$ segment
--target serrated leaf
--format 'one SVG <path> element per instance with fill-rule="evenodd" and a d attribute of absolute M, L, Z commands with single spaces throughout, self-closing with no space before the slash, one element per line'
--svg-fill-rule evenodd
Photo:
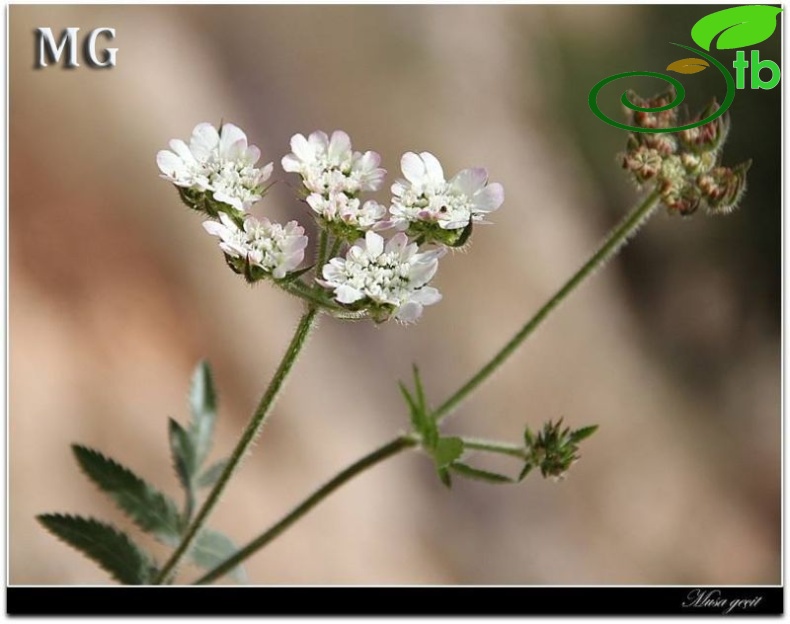
<path fill-rule="evenodd" d="M 128 536 L 111 525 L 93 519 L 61 514 L 44 514 L 36 517 L 43 526 L 57 537 L 93 560 L 120 582 L 129 585 L 149 584 L 155 573 L 155 567 L 150 557 L 132 542 Z"/>
<path fill-rule="evenodd" d="M 674 62 L 668 65 L 666 69 L 677 73 L 686 74 L 694 74 L 702 71 L 709 67 L 709 63 L 703 59 L 695 58 L 685 58 Z"/>
<path fill-rule="evenodd" d="M 777 21 L 777 16 L 783 9 L 764 5 L 748 5 L 729 8 L 709 14 L 696 22 L 691 31 L 691 38 L 702 48 L 709 51 L 715 37 L 720 35 L 716 43 L 717 49 L 728 49 L 741 48 L 755 45 L 769 38 L 775 32 Z"/>
<path fill-rule="evenodd" d="M 100 489 L 108 494 L 116 503 L 142 530 L 150 532 L 168 544 L 177 543 L 181 530 L 179 513 L 172 500 L 148 484 L 130 470 L 122 465 L 94 450 L 80 445 L 73 445 L 72 449 L 82 470 Z"/>
<path fill-rule="evenodd" d="M 450 465 L 450 469 L 465 477 L 497 484 L 510 484 L 515 483 L 513 479 L 505 475 L 484 470 L 473 467 L 461 462 L 455 462 Z"/>
<path fill-rule="evenodd" d="M 169 439 L 175 470 L 184 488 L 191 491 L 196 470 L 195 453 L 191 438 L 185 429 L 174 419 L 169 418 Z"/>
<path fill-rule="evenodd" d="M 228 460 L 224 459 L 213 464 L 200 475 L 197 480 L 196 485 L 199 488 L 205 488 L 212 487 L 217 481 L 227 465 Z"/>
<path fill-rule="evenodd" d="M 194 449 L 195 468 L 201 465 L 211 448 L 217 409 L 217 397 L 210 367 L 206 361 L 201 361 L 194 372 L 190 388 L 189 400 L 192 417 L 189 427 L 189 432 Z"/>
<path fill-rule="evenodd" d="M 433 451 L 433 455 L 438 469 L 447 468 L 452 463 L 456 461 L 463 454 L 464 446 L 462 439 L 458 437 L 444 437 L 439 439 Z"/>
<path fill-rule="evenodd" d="M 600 427 L 597 425 L 593 425 L 584 427 L 574 431 L 571 433 L 569 438 L 572 443 L 577 443 L 584 439 L 585 439 L 592 435 Z"/>
<path fill-rule="evenodd" d="M 226 536 L 220 532 L 208 529 L 204 529 L 198 536 L 190 553 L 191 558 L 195 564 L 205 569 L 210 570 L 222 563 L 237 551 L 235 544 Z M 246 574 L 244 568 L 240 565 L 232 569 L 229 573 L 234 580 L 240 583 L 246 583 Z"/>

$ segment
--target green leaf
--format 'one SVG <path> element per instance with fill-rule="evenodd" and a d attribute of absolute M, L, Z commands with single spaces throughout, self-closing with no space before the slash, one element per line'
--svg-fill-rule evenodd
<path fill-rule="evenodd" d="M 533 464 L 529 462 L 526 462 L 517 479 L 517 483 L 523 481 L 531 471 L 533 468 Z"/>
<path fill-rule="evenodd" d="M 185 429 L 174 419 L 169 418 L 169 438 L 172 455 L 176 472 L 182 484 L 187 491 L 191 491 L 196 470 L 195 453 L 191 438 Z"/>
<path fill-rule="evenodd" d="M 195 468 L 201 465 L 211 448 L 217 409 L 217 398 L 210 368 L 206 361 L 200 361 L 193 375 L 189 395 L 189 400 L 192 417 L 189 428 L 189 434 L 193 443 L 195 459 Z"/>
<path fill-rule="evenodd" d="M 476 468 L 461 462 L 455 462 L 450 465 L 450 469 L 465 477 L 484 481 L 497 484 L 510 484 L 515 483 L 513 479 L 504 475 Z"/>
<path fill-rule="evenodd" d="M 399 382 L 400 389 L 410 409 L 410 416 L 412 425 L 421 438 L 423 447 L 430 450 L 434 449 L 439 439 L 439 435 L 437 425 L 431 415 L 427 413 L 427 406 L 424 391 L 419 376 L 419 372 L 416 366 L 414 366 L 415 392 L 415 397 L 411 394 L 403 383 Z"/>
<path fill-rule="evenodd" d="M 212 487 L 217 481 L 227 465 L 228 460 L 222 459 L 213 464 L 198 477 L 196 484 L 198 488 L 205 488 Z"/>
<path fill-rule="evenodd" d="M 449 489 L 452 485 L 452 483 L 449 471 L 447 468 L 440 468 L 438 471 L 438 475 L 442 483 Z"/>
<path fill-rule="evenodd" d="M 591 425 L 579 429 L 572 432 L 569 437 L 571 443 L 577 443 L 584 439 L 585 439 L 592 435 L 599 427 L 598 425 Z"/>
<path fill-rule="evenodd" d="M 168 544 L 177 543 L 181 530 L 179 513 L 173 501 L 147 483 L 124 466 L 94 450 L 80 445 L 73 445 L 72 449 L 82 470 L 100 489 L 108 494 L 116 503 L 142 530 L 152 533 Z"/>
<path fill-rule="evenodd" d="M 190 557 L 197 566 L 210 570 L 222 563 L 237 551 L 235 544 L 225 535 L 217 531 L 204 529 L 195 540 L 195 544 L 190 553 Z M 246 573 L 240 564 L 231 570 L 230 574 L 233 579 L 240 583 L 246 582 Z"/>
<path fill-rule="evenodd" d="M 715 37 L 720 34 L 716 47 L 720 49 L 728 49 L 741 48 L 755 45 L 769 38 L 775 32 L 777 21 L 777 16 L 783 9 L 764 5 L 747 5 L 733 7 L 712 13 L 697 21 L 691 31 L 691 37 L 699 46 L 709 51 Z"/>
<path fill-rule="evenodd" d="M 155 573 L 155 567 L 149 556 L 132 542 L 129 537 L 112 526 L 92 519 L 62 514 L 44 514 L 36 517 L 43 526 L 53 534 L 97 563 L 119 581 L 124 584 L 135 585 L 150 583 Z"/>
<path fill-rule="evenodd" d="M 413 373 L 417 403 L 424 415 L 427 413 L 427 407 L 425 395 L 418 368 L 416 364 L 413 364 Z"/>
<path fill-rule="evenodd" d="M 433 455 L 436 462 L 437 468 L 441 469 L 447 467 L 458 459 L 463 454 L 464 446 L 462 439 L 458 437 L 444 437 L 439 439 L 433 451 Z"/>

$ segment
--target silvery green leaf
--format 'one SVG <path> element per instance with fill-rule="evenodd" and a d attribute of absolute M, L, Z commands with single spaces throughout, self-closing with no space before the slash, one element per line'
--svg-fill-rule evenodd
<path fill-rule="evenodd" d="M 204 471 L 198 478 L 196 484 L 198 488 L 205 488 L 212 487 L 217 481 L 224 470 L 229 460 L 219 460 Z"/>
<path fill-rule="evenodd" d="M 196 468 L 202 464 L 211 447 L 217 410 L 217 397 L 210 367 L 206 361 L 200 361 L 193 375 L 189 395 L 189 400 L 192 417 L 189 427 L 189 432 L 194 449 L 194 459 Z"/>
<path fill-rule="evenodd" d="M 190 556 L 196 565 L 208 570 L 212 569 L 225 561 L 237 551 L 235 544 L 226 536 L 220 532 L 204 528 L 195 540 L 195 544 L 190 552 Z M 244 568 L 240 565 L 232 569 L 229 573 L 236 582 L 242 583 L 246 582 L 246 574 Z"/>

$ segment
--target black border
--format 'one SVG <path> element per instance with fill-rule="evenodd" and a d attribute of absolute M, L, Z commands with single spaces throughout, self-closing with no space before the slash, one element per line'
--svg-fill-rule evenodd
<path fill-rule="evenodd" d="M 726 615 L 781 615 L 784 604 L 783 587 L 554 587 L 548 588 L 526 587 L 8 587 L 6 591 L 6 608 L 9 615 L 49 616 L 55 615 L 257 615 L 296 616 L 321 615 L 364 615 L 371 616 L 442 615 L 467 616 L 500 615 L 723 615 L 732 601 L 751 600 L 749 606 L 736 603 Z"/>

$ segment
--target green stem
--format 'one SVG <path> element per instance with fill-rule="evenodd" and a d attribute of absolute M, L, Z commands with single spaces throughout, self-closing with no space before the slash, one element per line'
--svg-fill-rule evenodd
<path fill-rule="evenodd" d="M 327 231 L 322 228 L 320 232 L 319 244 L 315 258 L 315 262 L 316 274 L 318 274 L 325 261 L 329 237 Z"/>
<path fill-rule="evenodd" d="M 413 436 L 405 435 L 396 438 L 365 456 L 336 475 L 298 505 L 279 521 L 239 550 L 232 556 L 197 580 L 194 584 L 206 584 L 222 576 L 258 550 L 262 548 L 277 537 L 337 489 L 357 475 L 371 467 L 407 449 L 417 445 L 417 441 Z"/>
<path fill-rule="evenodd" d="M 598 268 L 619 251 L 628 240 L 649 217 L 657 206 L 660 198 L 658 191 L 653 191 L 611 231 L 603 243 L 584 265 L 563 285 L 511 339 L 494 357 L 439 407 L 433 413 L 434 418 L 439 422 L 459 405 L 479 386 L 490 377 L 558 305 L 578 286 Z"/>
<path fill-rule="evenodd" d="M 475 438 L 470 438 L 462 437 L 465 450 L 476 450 L 500 454 L 515 457 L 522 460 L 526 460 L 527 456 L 526 449 L 522 446 L 496 441 L 487 440 Z"/>
<path fill-rule="evenodd" d="M 340 249 L 343 243 L 343 239 L 339 238 L 335 239 L 328 254 L 327 259 L 330 259 L 335 257 Z M 323 265 L 318 267 L 319 271 L 322 269 Z"/>
<path fill-rule="evenodd" d="M 191 546 L 219 499 L 229 481 L 254 440 L 258 435 L 279 394 L 284 383 L 317 320 L 318 309 L 311 305 L 302 317 L 282 360 L 258 406 L 229 459 L 225 468 L 181 540 L 179 545 L 168 560 L 155 580 L 154 584 L 161 584 L 167 581 Z"/>

